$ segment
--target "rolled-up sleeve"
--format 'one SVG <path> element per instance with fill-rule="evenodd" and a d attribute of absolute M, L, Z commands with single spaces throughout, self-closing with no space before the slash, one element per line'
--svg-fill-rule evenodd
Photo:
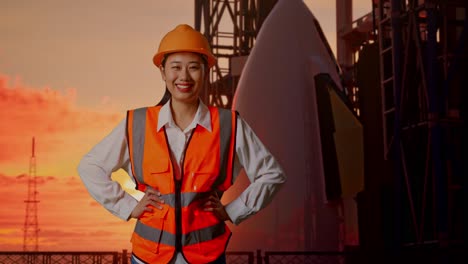
<path fill-rule="evenodd" d="M 251 183 L 240 195 L 225 207 L 227 213 L 234 224 L 239 224 L 265 207 L 269 204 L 282 185 L 286 180 L 286 176 L 281 166 L 270 152 L 259 139 L 248 125 L 242 118 L 238 117 L 238 124 L 236 134 L 236 155 L 234 167 L 234 171 L 235 177 L 239 169 L 243 167 Z"/>
<path fill-rule="evenodd" d="M 78 172 L 83 182 L 91 196 L 113 214 L 124 220 L 128 220 L 138 201 L 129 194 L 123 190 L 119 183 L 111 179 L 112 173 L 122 168 L 130 175 L 132 180 L 127 144 L 126 137 L 126 123 L 123 119 L 112 132 L 90 150 L 81 160 L 78 166 Z"/>

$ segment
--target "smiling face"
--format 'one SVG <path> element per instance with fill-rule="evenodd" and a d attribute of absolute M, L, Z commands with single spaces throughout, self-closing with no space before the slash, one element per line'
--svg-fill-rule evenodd
<path fill-rule="evenodd" d="M 173 102 L 188 104 L 196 104 L 198 101 L 198 97 L 203 87 L 204 82 L 207 76 L 206 71 L 206 65 L 199 54 L 188 52 L 182 52 L 180 53 L 175 53 L 168 55 L 163 66 L 160 69 L 162 77 L 166 84 L 166 86 L 171 94 Z"/>

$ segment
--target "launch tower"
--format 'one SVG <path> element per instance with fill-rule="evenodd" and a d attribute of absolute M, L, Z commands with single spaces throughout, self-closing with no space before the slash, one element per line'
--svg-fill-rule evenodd
<path fill-rule="evenodd" d="M 254 42 L 261 25 L 278 0 L 233 0 L 195 0 L 195 28 L 199 31 L 203 33 L 208 40 L 212 48 L 213 53 L 218 59 L 218 63 L 213 69 L 210 78 L 210 83 L 202 93 L 201 97 L 206 104 L 221 107 L 230 108 L 237 84 L 244 64 L 254 44 Z"/>

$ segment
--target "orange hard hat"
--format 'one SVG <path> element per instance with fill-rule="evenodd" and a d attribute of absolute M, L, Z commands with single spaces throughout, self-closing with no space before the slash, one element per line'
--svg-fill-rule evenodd
<path fill-rule="evenodd" d="M 162 39 L 159 46 L 157 53 L 154 55 L 153 60 L 154 64 L 158 67 L 161 66 L 163 58 L 167 54 L 178 52 L 192 52 L 201 54 L 206 56 L 209 69 L 216 64 L 216 58 L 211 52 L 210 46 L 206 38 L 199 32 L 194 29 L 190 26 L 186 24 L 181 24 L 171 31 L 166 34 Z"/>

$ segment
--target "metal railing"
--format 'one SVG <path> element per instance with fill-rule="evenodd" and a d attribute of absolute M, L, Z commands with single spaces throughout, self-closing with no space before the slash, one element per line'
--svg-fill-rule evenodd
<path fill-rule="evenodd" d="M 118 252 L 47 252 L 34 252 L 16 251 L 14 252 L 0 252 L 0 264 L 92 264 L 126 264 L 129 262 L 125 260 L 122 261 L 122 256 L 126 255 L 126 250 L 122 253 Z"/>
<path fill-rule="evenodd" d="M 390 264 L 412 264 L 416 263 L 435 264 L 444 263 L 463 264 L 468 263 L 468 258 L 463 250 L 455 250 L 449 249 L 445 250 L 431 249 L 427 250 L 405 250 L 396 252 L 382 251 L 363 251 L 341 252 L 299 251 L 268 251 L 262 252 L 261 250 L 253 251 L 230 251 L 226 252 L 227 264 L 365 264 L 369 263 Z M 131 254 L 124 250 L 121 252 L 35 252 L 13 251 L 5 252 L 0 251 L 0 264 L 129 264 Z"/>
<path fill-rule="evenodd" d="M 0 264 L 129 264 L 131 255 L 125 249 L 121 252 L 73 252 L 75 251 L 67 252 L 39 252 L 12 251 L 4 252 L 0 251 Z M 255 262 L 254 252 L 242 251 L 230 251 L 226 253 L 227 263 L 234 264 L 254 264 Z"/>
<path fill-rule="evenodd" d="M 232 264 L 246 264 L 246 263 L 250 264 L 254 264 L 255 262 L 255 257 L 254 252 L 246 251 L 227 251 L 226 254 L 226 259 L 227 263 Z"/>
<path fill-rule="evenodd" d="M 291 264 L 302 264 L 306 263 L 313 264 L 340 264 L 345 263 L 345 254 L 342 252 L 300 252 L 265 252 L 264 261 L 265 264 L 280 264 L 284 263 Z"/>

